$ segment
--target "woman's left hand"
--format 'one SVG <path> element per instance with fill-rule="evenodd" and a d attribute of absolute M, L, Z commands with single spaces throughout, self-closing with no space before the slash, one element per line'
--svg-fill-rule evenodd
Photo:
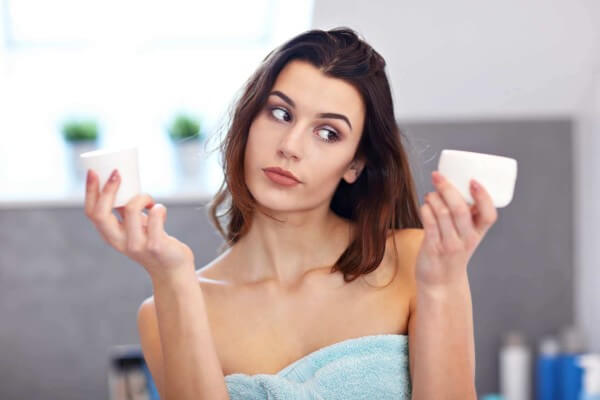
<path fill-rule="evenodd" d="M 425 233 L 417 258 L 416 271 L 416 277 L 418 284 L 433 288 L 441 288 L 458 284 L 464 283 L 467 277 L 467 265 L 472 255 L 484 236 L 497 219 L 497 211 L 488 192 L 480 185 L 474 187 L 471 183 L 470 190 L 475 203 L 470 207 L 458 190 L 436 170 L 432 175 L 432 180 L 436 191 L 428 193 L 425 197 L 425 203 L 421 206 L 420 211 Z"/>

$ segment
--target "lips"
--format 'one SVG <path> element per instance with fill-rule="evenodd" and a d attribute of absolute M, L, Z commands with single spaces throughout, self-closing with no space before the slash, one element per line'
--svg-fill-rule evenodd
<path fill-rule="evenodd" d="M 301 183 L 291 172 L 281 169 L 277 167 L 273 167 L 269 168 L 264 168 L 263 171 L 266 177 L 273 183 L 281 187 L 287 187 L 291 188 Z"/>
<path fill-rule="evenodd" d="M 272 173 L 284 176 L 285 177 L 292 179 L 299 183 L 301 183 L 301 181 L 294 175 L 289 171 L 282 169 L 278 167 L 267 167 L 269 168 L 264 168 L 263 171 Z"/>

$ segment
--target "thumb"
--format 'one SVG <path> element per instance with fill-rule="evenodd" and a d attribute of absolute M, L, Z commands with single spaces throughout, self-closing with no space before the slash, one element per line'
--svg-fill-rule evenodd
<path fill-rule="evenodd" d="M 155 244 L 159 243 L 165 237 L 164 225 L 167 215 L 167 210 L 165 206 L 159 203 L 153 206 L 150 210 L 148 214 L 148 223 L 147 227 L 148 233 L 148 241 Z"/>

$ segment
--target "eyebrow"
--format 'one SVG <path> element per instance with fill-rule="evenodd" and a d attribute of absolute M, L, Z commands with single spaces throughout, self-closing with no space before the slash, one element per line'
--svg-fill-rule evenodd
<path fill-rule="evenodd" d="M 327 118 L 340 119 L 346 122 L 352 131 L 352 126 L 348 118 L 342 114 L 327 112 L 329 113 L 321 113 L 316 116 L 323 118 Z M 295 103 L 286 95 L 279 91 L 273 91 L 268 95 L 274 95 L 279 97 L 287 103 L 293 108 L 295 108 Z"/>

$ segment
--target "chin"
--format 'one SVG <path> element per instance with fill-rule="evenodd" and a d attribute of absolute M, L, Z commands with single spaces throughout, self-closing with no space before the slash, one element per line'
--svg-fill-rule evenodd
<path fill-rule="evenodd" d="M 257 204 L 266 209 L 279 212 L 294 211 L 294 200 L 292 199 L 284 193 L 277 193 L 273 190 L 266 189 L 268 190 L 259 190 L 257 195 L 255 195 L 255 192 L 251 190 L 251 192 Z"/>

